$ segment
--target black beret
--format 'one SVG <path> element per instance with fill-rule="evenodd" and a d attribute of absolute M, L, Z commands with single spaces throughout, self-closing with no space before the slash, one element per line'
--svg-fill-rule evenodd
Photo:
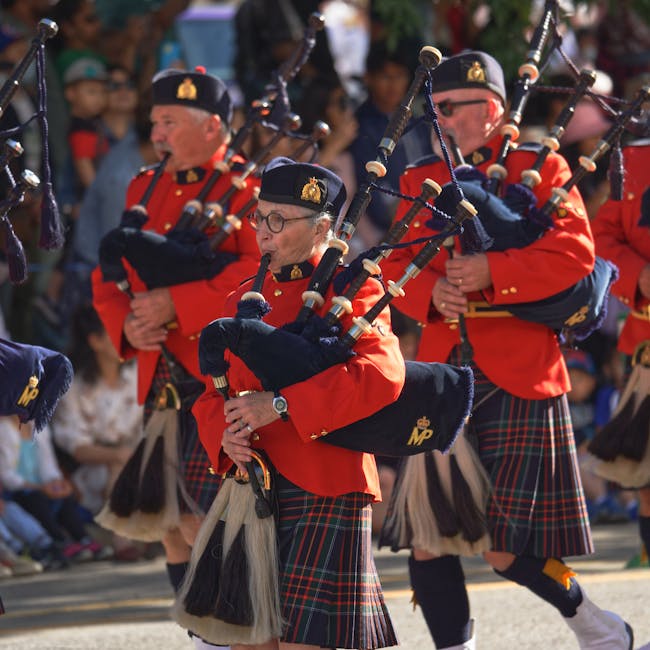
<path fill-rule="evenodd" d="M 229 127 L 232 116 L 232 103 L 226 86 L 222 80 L 205 72 L 202 67 L 197 67 L 194 72 L 175 69 L 166 69 L 161 71 L 154 76 L 152 84 L 153 96 L 153 105 L 178 105 L 202 109 L 219 116 L 224 123 Z"/>
<path fill-rule="evenodd" d="M 0 415 L 17 415 L 22 423 L 33 420 L 37 431 L 43 428 L 52 415 L 60 397 L 69 389 L 73 374 L 71 362 L 63 354 L 42 347 L 22 344 L 0 338 L 0 384 L 2 388 L 0 400 Z"/>
<path fill-rule="evenodd" d="M 346 199 L 347 194 L 343 182 L 339 176 L 324 167 L 307 163 L 300 163 L 284 157 L 277 157 L 270 161 L 266 166 L 261 178 L 261 187 L 258 199 L 275 203 L 296 205 L 310 208 L 316 211 L 326 211 L 333 215 L 338 216 Z"/>
<path fill-rule="evenodd" d="M 479 51 L 466 51 L 443 60 L 431 73 L 433 93 L 461 88 L 486 88 L 492 91 L 500 97 L 505 104 L 506 100 L 506 93 L 503 69 L 496 59 L 486 53 Z"/>

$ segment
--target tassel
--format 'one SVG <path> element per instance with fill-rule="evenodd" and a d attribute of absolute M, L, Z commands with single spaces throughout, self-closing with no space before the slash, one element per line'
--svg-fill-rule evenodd
<path fill-rule="evenodd" d="M 623 196 L 624 174 L 625 174 L 622 151 L 619 137 L 616 143 L 611 150 L 609 165 L 610 195 L 611 199 L 617 201 L 621 201 Z"/>
<path fill-rule="evenodd" d="M 461 246 L 463 254 L 484 252 L 490 248 L 494 243 L 494 239 L 489 236 L 477 214 L 474 218 L 465 220 L 462 232 L 460 236 Z"/>
<path fill-rule="evenodd" d="M 12 283 L 17 284 L 23 283 L 27 278 L 27 263 L 24 249 L 20 240 L 17 236 L 8 218 L 5 215 L 2 219 L 5 234 L 6 250 L 6 254 L 9 270 L 9 276 Z"/>
<path fill-rule="evenodd" d="M 188 613 L 192 615 L 201 617 L 210 615 L 218 598 L 220 583 L 220 574 L 222 570 L 223 542 L 225 524 L 224 520 L 219 520 L 213 531 L 203 552 L 197 563 L 194 578 L 188 588 L 183 602 Z"/>
<path fill-rule="evenodd" d="M 444 491 L 434 456 L 435 452 L 425 453 L 425 462 L 427 481 L 427 489 L 430 505 L 438 527 L 441 536 L 446 537 L 455 537 L 459 532 L 458 523 L 456 515 Z"/>
<path fill-rule="evenodd" d="M 123 212 L 119 226 L 121 228 L 127 227 L 137 229 L 141 229 L 148 219 L 147 212 L 140 209 L 131 208 Z"/>
<path fill-rule="evenodd" d="M 619 408 L 616 414 L 593 438 L 588 445 L 588 451 L 599 459 L 607 461 L 612 461 L 621 453 L 621 432 L 625 430 L 627 424 L 633 417 L 635 409 L 635 401 L 633 392 L 624 403 L 619 404 Z"/>
<path fill-rule="evenodd" d="M 57 204 L 53 194 L 53 190 L 51 182 L 43 184 L 43 192 L 41 210 L 41 226 L 39 243 L 39 247 L 47 250 L 60 249 L 64 243 L 64 237 Z"/>
<path fill-rule="evenodd" d="M 246 527 L 242 524 L 224 560 L 220 578 L 219 593 L 213 614 L 217 618 L 233 625 L 252 625 L 254 620 L 253 609 L 249 587 L 250 569 L 247 556 L 245 534 Z"/>
<path fill-rule="evenodd" d="M 648 435 L 647 428 L 650 421 L 650 395 L 647 395 L 643 400 L 621 435 L 621 446 L 620 453 L 625 457 L 635 461 L 640 462 L 645 454 Z"/>
<path fill-rule="evenodd" d="M 162 435 L 158 435 L 140 480 L 140 490 L 139 497 L 137 501 L 137 509 L 144 513 L 151 514 L 157 513 L 163 510 L 165 503 L 165 491 L 164 468 L 165 459 L 164 448 L 164 440 Z"/>
<path fill-rule="evenodd" d="M 477 506 L 470 488 L 463 475 L 458 463 L 455 455 L 451 453 L 450 457 L 451 479 L 451 490 L 453 497 L 454 505 L 463 538 L 472 543 L 479 541 L 487 531 L 487 523 L 485 515 Z"/>
<path fill-rule="evenodd" d="M 127 462 L 118 476 L 113 486 L 109 501 L 110 510 L 119 517 L 128 517 L 135 511 L 137 496 L 134 492 L 134 486 L 138 486 L 141 466 L 145 445 L 145 439 L 143 438 Z"/>
<path fill-rule="evenodd" d="M 237 318 L 250 319 L 252 318 L 260 320 L 271 311 L 271 307 L 268 302 L 257 300 L 249 300 L 239 301 L 237 307 Z"/>

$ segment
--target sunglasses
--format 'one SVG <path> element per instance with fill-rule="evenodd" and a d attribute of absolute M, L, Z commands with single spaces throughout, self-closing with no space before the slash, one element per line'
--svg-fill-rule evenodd
<path fill-rule="evenodd" d="M 468 105 L 480 104 L 487 103 L 487 99 L 482 99 L 459 101 L 454 101 L 446 99 L 438 103 L 437 106 L 438 109 L 441 114 L 446 117 L 450 117 L 454 114 L 456 107 Z"/>
<path fill-rule="evenodd" d="M 283 230 L 285 223 L 299 220 L 312 219 L 314 214 L 301 217 L 287 218 L 277 212 L 273 211 L 264 216 L 256 212 L 254 212 L 248 215 L 249 222 L 254 230 L 258 230 L 263 222 L 264 222 L 271 233 L 278 234 Z"/>
<path fill-rule="evenodd" d="M 131 90 L 135 88 L 135 84 L 131 81 L 113 81 L 109 80 L 107 83 L 107 87 L 109 91 L 116 91 L 122 89 L 129 89 Z"/>

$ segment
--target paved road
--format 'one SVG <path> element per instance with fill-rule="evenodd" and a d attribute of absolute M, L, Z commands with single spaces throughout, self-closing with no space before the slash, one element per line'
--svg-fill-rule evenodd
<path fill-rule="evenodd" d="M 49 573 L 28 578 L 2 580 L 0 591 L 8 613 L 0 618 L 0 649 L 35 650 L 192 650 L 192 645 L 183 631 L 168 620 L 167 613 L 172 600 L 162 559 L 130 565 L 100 562 L 76 566 L 66 571 Z M 553 608 L 539 601 L 525 590 L 498 578 L 478 558 L 465 562 L 472 612 L 477 621 L 478 649 L 483 650 L 572 650 L 577 647 L 574 638 Z M 572 559 L 568 562 L 579 574 L 581 582 L 593 600 L 624 615 L 635 629 L 637 649 L 650 641 L 650 618 L 647 607 L 650 590 L 650 570 L 622 570 L 625 561 L 637 551 L 637 527 L 630 524 L 594 527 L 597 553 L 589 558 Z M 376 557 L 390 610 L 403 648 L 407 650 L 433 649 L 433 645 L 419 611 L 414 612 L 409 600 L 406 553 L 394 554 L 382 549 Z"/>

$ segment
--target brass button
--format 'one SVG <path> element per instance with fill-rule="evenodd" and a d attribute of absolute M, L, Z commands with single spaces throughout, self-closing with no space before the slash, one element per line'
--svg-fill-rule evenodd
<path fill-rule="evenodd" d="M 212 475 L 216 475 L 217 473 L 213 466 L 209 466 L 208 469 L 208 473 Z"/>
<path fill-rule="evenodd" d="M 254 433 L 252 436 L 252 440 L 254 441 L 258 441 L 260 438 L 259 434 L 258 433 Z"/>
<path fill-rule="evenodd" d="M 452 330 L 456 330 L 458 328 L 458 324 L 456 323 L 452 323 L 449 325 L 449 329 Z"/>
<path fill-rule="evenodd" d="M 412 225 L 415 228 L 419 228 L 421 226 L 421 222 L 419 221 L 414 221 Z"/>
<path fill-rule="evenodd" d="M 314 434 L 316 433 L 312 434 L 311 434 L 310 438 L 313 440 L 317 439 L 319 437 L 318 434 Z"/>
<path fill-rule="evenodd" d="M 197 336 L 195 335 L 191 335 L 188 337 L 190 341 L 193 341 L 197 339 Z"/>
<path fill-rule="evenodd" d="M 509 291 L 513 294 L 516 294 L 518 291 L 516 287 L 510 287 Z"/>
<path fill-rule="evenodd" d="M 633 192 L 629 192 L 627 195 L 627 199 L 630 200 L 634 199 L 635 198 L 635 194 Z"/>
<path fill-rule="evenodd" d="M 509 289 L 502 289 L 501 292 L 502 295 L 507 295 L 509 293 Z"/>
<path fill-rule="evenodd" d="M 320 433 L 320 436 L 324 436 L 328 434 L 328 431 L 324 429 L 322 429 Z"/>
<path fill-rule="evenodd" d="M 164 225 L 164 230 L 170 230 L 172 228 L 172 224 L 168 222 L 167 221 Z"/>
<path fill-rule="evenodd" d="M 181 196 L 183 192 L 181 189 L 176 189 L 175 191 L 175 195 L 177 196 Z"/>
<path fill-rule="evenodd" d="M 283 293 L 281 289 L 277 288 L 274 291 L 274 296 L 278 297 L 279 296 Z"/>

